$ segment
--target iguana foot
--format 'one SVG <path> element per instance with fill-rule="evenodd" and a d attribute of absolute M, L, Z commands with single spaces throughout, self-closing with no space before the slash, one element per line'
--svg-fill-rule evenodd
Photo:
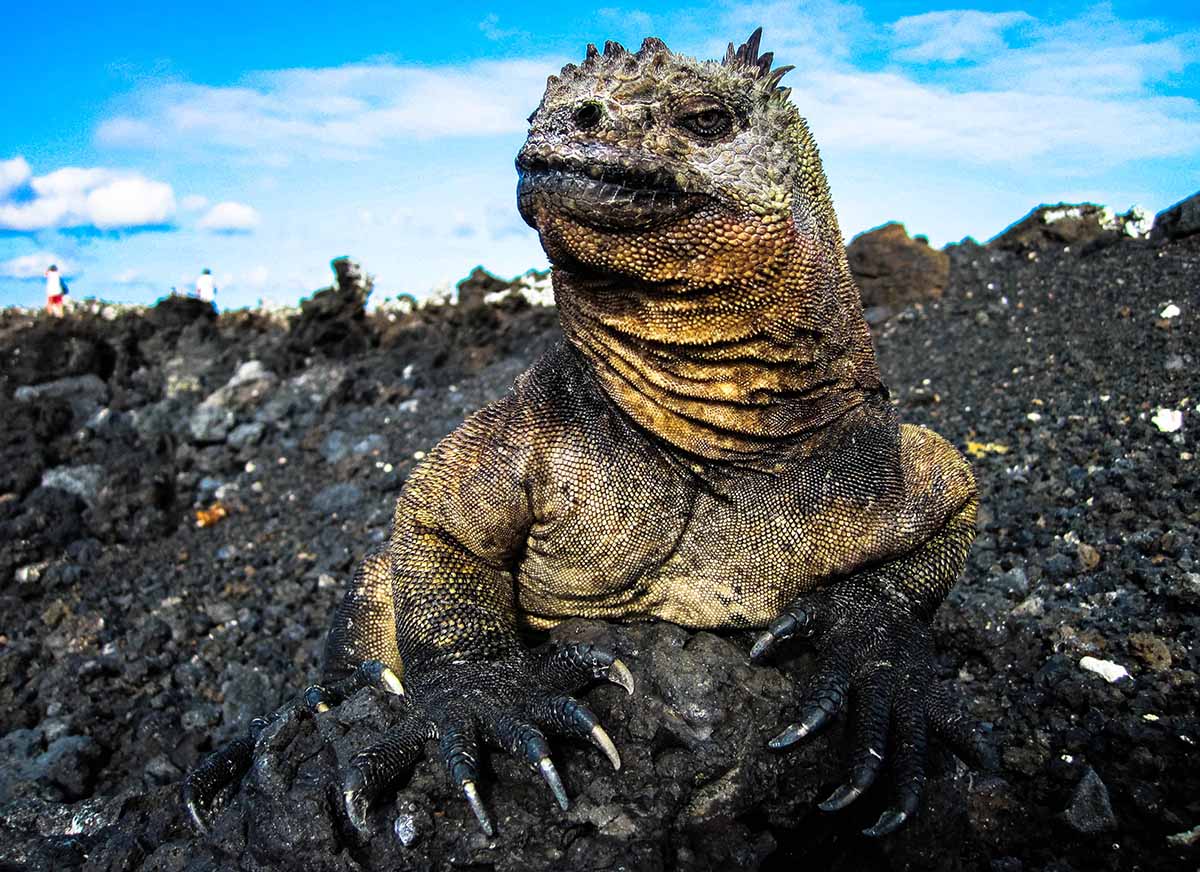
<path fill-rule="evenodd" d="M 378 661 L 366 661 L 343 681 L 313 686 L 266 718 L 255 718 L 246 734 L 205 757 L 186 777 L 181 788 L 182 800 L 196 827 L 203 832 L 254 762 L 261 742 L 280 731 L 267 728 L 302 716 L 323 714 L 364 686 L 376 686 L 399 697 L 402 704 L 397 722 L 380 741 L 355 755 L 341 774 L 342 805 L 350 824 L 361 833 L 368 833 L 367 815 L 371 802 L 395 782 L 418 759 L 428 739 L 437 739 L 444 765 L 486 834 L 494 835 L 494 827 L 477 791 L 480 740 L 489 742 L 523 758 L 546 782 L 560 807 L 567 809 L 569 800 L 550 755 L 546 732 L 583 737 L 600 749 L 616 770 L 621 767 L 620 755 L 592 710 L 570 693 L 596 680 L 608 680 L 633 693 L 633 679 L 627 667 L 613 655 L 586 643 L 531 652 L 519 651 L 499 661 L 450 662 L 421 671 L 408 694 L 393 671 Z"/>
<path fill-rule="evenodd" d="M 633 678 L 623 663 L 613 655 L 586 643 L 531 652 L 518 651 L 498 661 L 455 661 L 414 670 L 407 702 L 407 718 L 379 743 L 355 755 L 342 775 L 342 796 L 347 818 L 356 829 L 365 834 L 370 803 L 418 757 L 425 739 L 437 738 L 441 757 L 453 784 L 460 790 L 485 834 L 493 835 L 496 829 L 478 794 L 480 741 L 493 744 L 524 760 L 545 781 L 559 806 L 565 810 L 570 802 L 550 755 L 546 732 L 585 738 L 602 751 L 616 770 L 621 766 L 619 754 L 593 711 L 569 693 L 601 678 L 633 691 Z"/>
<path fill-rule="evenodd" d="M 268 717 L 255 718 L 251 721 L 247 733 L 208 755 L 187 775 L 181 786 L 181 798 L 190 818 L 200 831 L 205 832 L 213 814 L 221 809 L 232 787 L 239 783 L 252 764 L 258 739 L 268 727 L 282 719 L 292 719 L 299 711 L 306 710 L 314 714 L 323 712 L 347 698 L 362 687 L 376 685 L 392 694 L 403 695 L 404 691 L 399 679 L 391 669 L 378 660 L 370 660 L 363 663 L 346 678 L 327 686 L 312 685 L 297 699 L 290 700 Z"/>
<path fill-rule="evenodd" d="M 774 620 L 751 648 L 751 659 L 761 658 L 776 642 L 793 637 L 809 638 L 818 653 L 818 666 L 807 687 L 797 720 L 768 743 L 774 748 L 783 749 L 817 732 L 843 710 L 850 695 L 854 696 L 853 740 L 848 780 L 818 806 L 828 812 L 846 808 L 873 784 L 883 768 L 890 740 L 892 751 L 893 802 L 864 834 L 873 837 L 891 834 L 918 810 L 924 783 L 928 729 L 947 741 L 958 756 L 973 762 L 985 756 L 977 729 L 953 704 L 947 691 L 934 683 L 931 636 L 926 621 L 902 594 L 886 595 L 849 579 L 797 599 Z"/>

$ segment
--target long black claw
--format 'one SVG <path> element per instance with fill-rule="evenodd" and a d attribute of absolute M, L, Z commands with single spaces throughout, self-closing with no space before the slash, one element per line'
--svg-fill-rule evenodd
<path fill-rule="evenodd" d="M 592 728 L 590 735 L 590 739 L 607 757 L 614 770 L 621 770 L 622 762 L 618 751 L 611 739 L 603 727 L 598 724 Z"/>
<path fill-rule="evenodd" d="M 627 666 L 613 654 L 588 643 L 576 643 L 554 649 L 543 661 L 539 671 L 540 677 L 553 687 L 566 691 L 574 690 L 595 679 L 602 679 L 621 686 L 631 695 L 634 691 L 634 680 Z"/>
<path fill-rule="evenodd" d="M 845 693 L 839 680 L 827 676 L 817 681 L 801 711 L 798 721 L 784 729 L 781 733 L 769 742 L 770 748 L 779 749 L 787 747 L 818 731 L 828 723 L 841 711 L 845 701 Z"/>
<path fill-rule="evenodd" d="M 532 712 L 536 720 L 562 733 L 586 739 L 602 751 L 616 770 L 621 769 L 621 760 L 616 748 L 608 734 L 603 728 L 594 712 L 584 703 L 570 696 L 563 695 L 544 700 L 534 706 Z"/>
<path fill-rule="evenodd" d="M 346 678 L 328 686 L 317 684 L 309 686 L 302 695 L 305 704 L 310 711 L 317 714 L 326 712 L 332 707 L 339 704 L 363 687 L 376 686 L 388 693 L 399 696 L 404 696 L 404 688 L 399 678 L 392 669 L 379 660 L 369 660 L 362 663 Z"/>
<path fill-rule="evenodd" d="M 442 757 L 452 782 L 460 788 L 468 782 L 475 783 L 478 779 L 477 763 L 478 757 L 478 748 L 473 736 L 461 728 L 450 728 L 443 730 L 440 743 Z"/>
<path fill-rule="evenodd" d="M 461 785 L 464 795 L 483 832 L 490 837 L 495 835 L 494 825 L 480 799 L 475 783 L 471 781 L 466 781 Z"/>
<path fill-rule="evenodd" d="M 366 834 L 369 829 L 367 823 L 367 813 L 370 799 L 365 790 L 365 781 L 362 771 L 353 765 L 343 773 L 341 787 L 345 814 L 350 823 L 359 833 Z"/>
<path fill-rule="evenodd" d="M 549 756 L 541 759 L 538 763 L 538 770 L 551 790 L 558 804 L 563 811 L 567 811 L 569 807 L 569 800 L 561 780 Z"/>
<path fill-rule="evenodd" d="M 785 748 L 796 743 L 825 726 L 833 717 L 832 713 L 820 707 L 813 707 L 796 723 L 790 725 L 769 742 L 770 747 L 777 749 Z"/>
<path fill-rule="evenodd" d="M 811 607 L 794 604 L 772 621 L 765 632 L 761 634 L 752 647 L 749 655 L 752 660 L 759 659 L 778 642 L 792 637 L 796 635 L 809 633 L 813 623 L 814 613 Z"/>
<path fill-rule="evenodd" d="M 863 794 L 864 789 L 850 784 L 839 786 L 825 801 L 820 803 L 818 807 L 825 812 L 832 812 L 841 810 L 847 807 Z"/>
<path fill-rule="evenodd" d="M 403 771 L 417 759 L 429 732 L 421 722 L 410 720 L 393 729 L 380 741 L 355 755 L 343 775 L 342 784 L 343 802 L 347 817 L 355 828 L 364 834 L 368 832 L 366 817 L 371 802 L 384 790 L 394 783 Z"/>
<path fill-rule="evenodd" d="M 612 683 L 619 685 L 630 695 L 634 694 L 635 686 L 632 674 L 625 664 L 618 658 L 614 658 L 608 669 L 604 673 L 605 679 Z"/>
<path fill-rule="evenodd" d="M 864 835 L 873 838 L 885 836 L 894 832 L 904 824 L 909 815 L 902 811 L 888 808 L 880 817 L 874 825 L 862 831 Z"/>

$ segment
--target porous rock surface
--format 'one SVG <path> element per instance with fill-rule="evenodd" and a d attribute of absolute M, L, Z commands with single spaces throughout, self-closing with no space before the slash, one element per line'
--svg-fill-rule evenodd
<path fill-rule="evenodd" d="M 913 302 L 940 298 L 949 277 L 949 257 L 945 252 L 932 248 L 925 237 L 910 238 L 904 224 L 891 222 L 855 237 L 846 248 L 849 264 L 861 291 L 863 306 L 872 322 L 877 320 L 872 310 L 880 310 L 879 315 L 889 314 Z"/>
<path fill-rule="evenodd" d="M 494 840 L 481 835 L 435 759 L 423 761 L 373 812 L 374 838 L 364 843 L 343 826 L 331 788 L 339 764 L 386 728 L 394 702 L 367 690 L 321 718 L 298 718 L 268 737 L 266 752 L 206 836 L 191 831 L 176 801 L 180 777 L 201 755 L 312 682 L 327 621 L 358 556 L 386 538 L 394 499 L 413 463 L 468 413 L 496 396 L 558 335 L 553 308 L 531 307 L 519 293 L 482 305 L 350 316 L 359 346 L 296 347 L 297 314 L 185 312 L 177 302 L 109 318 L 82 314 L 59 322 L 10 309 L 0 313 L 0 450 L 0 869 L 175 870 L 244 869 L 905 869 L 1092 870 L 1192 868 L 1197 863 L 1200 628 L 1200 481 L 1196 460 L 1200 397 L 1196 297 L 1200 236 L 1154 246 L 1131 238 L 1079 255 L 1050 248 L 1034 256 L 967 244 L 949 248 L 950 277 L 941 299 L 911 304 L 876 330 L 881 368 L 905 419 L 933 427 L 972 455 L 983 498 L 979 537 L 962 580 L 934 618 L 941 678 L 958 686 L 967 709 L 990 729 L 998 765 L 972 774 L 941 751 L 934 753 L 926 807 L 902 833 L 878 843 L 856 834 L 886 805 L 886 784 L 835 816 L 813 807 L 842 779 L 843 723 L 808 746 L 778 755 L 763 745 L 791 716 L 811 659 L 799 644 L 765 667 L 747 663 L 747 639 L 650 624 L 567 623 L 554 636 L 606 642 L 624 653 L 639 684 L 634 697 L 606 684 L 586 693 L 625 758 L 616 773 L 591 746 L 560 738 L 552 746 L 574 807 L 564 815 L 526 767 L 497 752 L 487 755 L 484 798 L 498 821 Z M 197 440 L 190 417 L 211 398 L 234 417 L 226 435 Z M 1078 665 L 1084 655 L 1120 664 L 1131 676 L 1111 683 Z M 63 379 L 93 376 L 106 390 L 22 392 Z M 80 395 L 101 405 L 81 423 L 71 400 Z M 1182 416 L 1179 429 L 1162 430 L 1163 409 Z"/>

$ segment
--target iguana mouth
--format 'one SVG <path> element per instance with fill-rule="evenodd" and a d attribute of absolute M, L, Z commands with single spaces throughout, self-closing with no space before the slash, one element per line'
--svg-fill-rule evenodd
<path fill-rule="evenodd" d="M 551 211 L 564 214 L 575 221 L 604 230 L 624 230 L 641 229 L 676 219 L 704 204 L 709 199 L 706 195 L 683 190 L 671 173 L 593 161 L 587 162 L 522 154 L 516 159 L 520 180 L 518 186 L 518 206 L 525 221 L 537 230 L 535 204 L 540 203 Z"/>

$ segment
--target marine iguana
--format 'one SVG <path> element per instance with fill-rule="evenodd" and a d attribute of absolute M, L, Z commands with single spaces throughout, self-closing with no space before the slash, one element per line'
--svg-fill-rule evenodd
<path fill-rule="evenodd" d="M 761 29 L 719 61 L 696 61 L 649 37 L 635 54 L 612 41 L 551 77 L 517 159 L 519 208 L 553 263 L 553 285 L 566 340 L 535 363 L 503 398 L 468 418 L 413 471 L 398 500 L 390 542 L 361 563 L 329 630 L 321 680 L 290 705 L 321 713 L 367 683 L 406 694 L 402 716 L 382 741 L 356 755 L 343 773 L 342 794 L 349 821 L 363 829 L 369 804 L 435 739 L 446 767 L 487 834 L 494 827 L 476 789 L 480 743 L 523 756 L 568 807 L 544 734 L 551 731 L 590 739 L 619 768 L 619 754 L 593 712 L 571 693 L 601 677 L 633 690 L 631 672 L 613 653 L 582 644 L 530 651 L 519 633 L 574 617 L 669 620 L 693 628 L 759 628 L 753 659 L 787 637 L 806 637 L 818 653 L 818 667 L 805 689 L 798 720 L 769 742 L 780 749 L 807 737 L 856 699 L 848 781 L 820 805 L 827 811 L 846 807 L 873 783 L 892 747 L 894 800 L 867 834 L 891 833 L 919 808 L 928 728 L 967 748 L 974 730 L 933 679 L 929 619 L 961 571 L 975 533 L 976 491 L 970 466 L 952 446 L 930 430 L 898 422 L 879 372 L 816 147 L 768 53 L 759 54 Z M 225 789 L 247 771 L 264 718 L 247 735 L 206 758 L 184 781 L 184 801 L 200 827 Z"/>

